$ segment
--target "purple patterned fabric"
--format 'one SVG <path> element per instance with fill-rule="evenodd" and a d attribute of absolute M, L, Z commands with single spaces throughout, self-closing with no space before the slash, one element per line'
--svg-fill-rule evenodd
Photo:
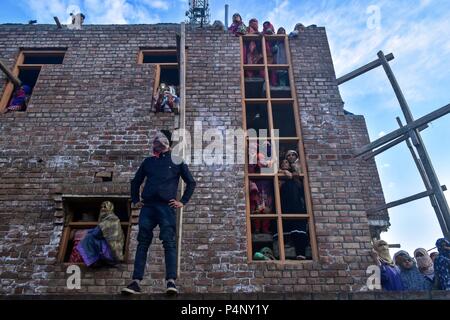
<path fill-rule="evenodd" d="M 78 245 L 77 249 L 82 257 L 84 262 L 88 267 L 94 264 L 99 261 L 103 261 L 111 263 L 115 263 L 116 262 L 113 256 L 110 248 L 106 240 L 103 236 L 100 227 L 96 227 L 88 232 L 88 233 Z"/>

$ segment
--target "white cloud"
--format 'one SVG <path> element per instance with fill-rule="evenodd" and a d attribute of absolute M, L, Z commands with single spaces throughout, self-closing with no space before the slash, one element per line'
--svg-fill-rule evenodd
<path fill-rule="evenodd" d="M 170 2 L 166 0 L 167 1 L 159 0 L 144 0 L 143 3 L 151 7 L 151 8 L 163 10 L 168 10 L 170 7 Z"/>
<path fill-rule="evenodd" d="M 387 134 L 383 131 L 382 131 L 378 133 L 378 137 L 380 138 L 386 135 Z"/>
<path fill-rule="evenodd" d="M 144 6 L 138 2 L 123 0 L 111 0 L 107 1 L 95 0 L 42 0 L 38 2 L 33 0 L 27 0 L 28 6 L 39 23 L 54 23 L 53 16 L 58 16 L 63 23 L 69 23 L 70 19 L 69 14 L 74 6 L 79 7 L 86 16 L 86 24 L 116 24 L 145 23 L 149 24 L 161 22 L 159 15 L 152 13 Z M 154 7 L 158 6 L 163 10 L 166 6 L 163 1 L 149 1 Z"/>

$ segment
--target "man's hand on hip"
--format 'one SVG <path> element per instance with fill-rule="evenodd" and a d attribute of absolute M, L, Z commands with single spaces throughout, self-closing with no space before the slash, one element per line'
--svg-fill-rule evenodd
<path fill-rule="evenodd" d="M 138 202 L 132 206 L 134 209 L 141 209 L 143 207 L 143 203 L 144 202 L 140 201 Z"/>
<path fill-rule="evenodd" d="M 180 202 L 174 199 L 173 199 L 169 201 L 169 205 L 173 208 L 177 208 L 175 209 L 182 208 L 184 206 L 183 203 Z"/>

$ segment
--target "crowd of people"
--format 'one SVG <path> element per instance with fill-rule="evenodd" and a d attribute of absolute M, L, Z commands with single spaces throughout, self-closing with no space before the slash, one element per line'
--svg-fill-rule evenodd
<path fill-rule="evenodd" d="M 391 258 L 387 242 L 383 240 L 376 241 L 373 246 L 372 256 L 376 264 L 380 267 L 381 275 L 381 285 L 383 290 L 390 291 L 418 291 L 441 290 L 450 290 L 450 241 L 444 238 L 437 239 L 436 246 L 438 252 L 428 253 L 427 249 L 419 248 L 414 251 L 414 256 L 410 256 L 408 252 L 401 250 L 394 254 L 393 258 Z"/>
<path fill-rule="evenodd" d="M 275 35 L 275 29 L 270 21 L 265 21 L 263 24 L 263 28 L 262 32 L 259 32 L 258 20 L 255 18 L 250 19 L 248 28 L 243 21 L 239 13 L 235 13 L 232 18 L 232 23 L 227 30 L 237 36 L 240 36 L 248 34 L 252 34 Z M 297 23 L 293 31 L 289 35 L 290 38 L 298 36 L 301 31 L 305 29 L 304 25 L 300 23 Z M 286 35 L 286 30 L 282 26 L 277 30 L 276 34 Z"/>

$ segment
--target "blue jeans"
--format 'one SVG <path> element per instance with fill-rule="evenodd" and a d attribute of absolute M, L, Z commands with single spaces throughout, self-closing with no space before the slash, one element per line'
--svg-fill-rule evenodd
<path fill-rule="evenodd" d="M 176 214 L 175 209 L 171 208 L 168 204 L 162 203 L 151 203 L 144 206 L 140 212 L 139 222 L 138 243 L 135 258 L 133 279 L 138 280 L 142 280 L 143 279 L 147 258 L 148 250 L 153 238 L 153 230 L 158 224 L 160 228 L 160 235 L 159 237 L 163 245 L 165 253 L 166 279 L 176 279 L 177 272 L 176 271 L 177 258 L 176 249 Z"/>

